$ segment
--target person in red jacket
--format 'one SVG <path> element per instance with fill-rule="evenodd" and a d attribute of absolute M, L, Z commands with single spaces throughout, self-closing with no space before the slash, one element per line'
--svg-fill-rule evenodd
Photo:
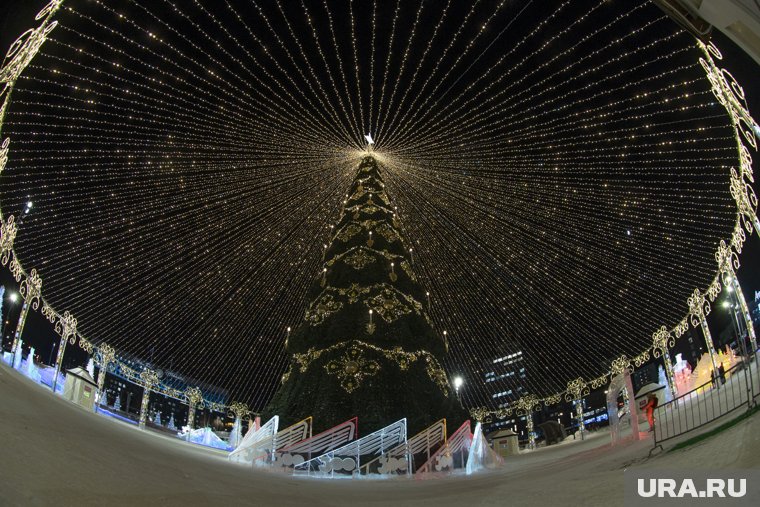
<path fill-rule="evenodd" d="M 650 432 L 654 431 L 654 421 L 655 423 L 654 415 L 654 411 L 658 405 L 658 399 L 654 393 L 649 393 L 647 396 L 647 403 L 644 408 L 646 412 L 646 415 L 649 426 L 649 430 Z"/>

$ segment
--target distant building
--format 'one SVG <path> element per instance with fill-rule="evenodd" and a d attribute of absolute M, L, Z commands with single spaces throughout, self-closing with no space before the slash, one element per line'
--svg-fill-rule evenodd
<path fill-rule="evenodd" d="M 651 383 L 658 383 L 659 379 L 659 373 L 658 369 L 659 361 L 650 361 L 650 362 L 634 370 L 632 376 L 631 374 L 634 391 L 637 392 L 644 386 Z"/>
<path fill-rule="evenodd" d="M 528 394 L 524 386 L 527 377 L 523 352 L 518 351 L 495 358 L 487 362 L 484 366 L 483 382 L 494 406 L 499 409 L 507 407 L 522 396 Z M 516 429 L 518 421 L 522 421 L 519 426 L 524 429 L 517 432 L 524 431 L 525 417 L 516 416 L 506 419 L 493 421 L 484 425 L 484 432 L 488 433 L 501 429 L 509 428 Z"/>

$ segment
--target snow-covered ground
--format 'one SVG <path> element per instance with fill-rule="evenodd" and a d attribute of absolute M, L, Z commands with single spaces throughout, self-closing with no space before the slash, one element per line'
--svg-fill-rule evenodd
<path fill-rule="evenodd" d="M 255 471 L 227 462 L 225 453 L 187 443 L 88 412 L 47 391 L 6 366 L 0 364 L 0 505 L 174 505 L 186 507 L 196 505 L 318 506 L 337 505 L 365 506 L 386 505 L 444 506 L 563 505 L 606 506 L 623 504 L 623 472 L 627 467 L 676 468 L 756 468 L 760 466 L 760 416 L 753 417 L 716 436 L 683 450 L 647 457 L 653 441 L 649 438 L 611 448 L 606 432 L 598 432 L 586 440 L 567 443 L 508 458 L 503 468 L 471 475 L 425 480 L 319 480 Z"/>

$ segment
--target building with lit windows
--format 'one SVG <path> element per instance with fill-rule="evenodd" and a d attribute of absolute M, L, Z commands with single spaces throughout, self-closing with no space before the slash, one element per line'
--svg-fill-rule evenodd
<path fill-rule="evenodd" d="M 483 381 L 492 400 L 493 406 L 500 409 L 505 408 L 518 399 L 528 393 L 524 386 L 527 378 L 523 352 L 517 351 L 488 361 L 483 367 Z M 525 431 L 525 417 L 515 416 L 502 420 L 496 420 L 484 425 L 484 433 L 510 428 L 519 433 Z"/>

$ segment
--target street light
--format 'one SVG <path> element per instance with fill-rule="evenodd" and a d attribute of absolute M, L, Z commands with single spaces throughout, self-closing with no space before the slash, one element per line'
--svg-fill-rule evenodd
<path fill-rule="evenodd" d="M 2 326 L 2 335 L 0 338 L 0 349 L 2 349 L 2 344 L 4 341 L 6 335 L 7 327 L 10 322 L 10 318 L 11 314 L 15 307 L 15 305 L 19 299 L 19 294 L 15 292 L 11 292 L 8 296 L 8 299 L 10 303 L 10 307 L 5 321 Z"/>
<path fill-rule="evenodd" d="M 458 376 L 454 377 L 453 382 L 456 394 L 458 399 L 460 399 L 459 391 L 464 382 L 461 376 Z"/>
<path fill-rule="evenodd" d="M 27 216 L 31 212 L 33 205 L 32 201 L 28 201 L 25 206 L 23 212 L 22 212 L 18 222 L 18 226 L 19 226 L 24 223 L 24 220 Z"/>

